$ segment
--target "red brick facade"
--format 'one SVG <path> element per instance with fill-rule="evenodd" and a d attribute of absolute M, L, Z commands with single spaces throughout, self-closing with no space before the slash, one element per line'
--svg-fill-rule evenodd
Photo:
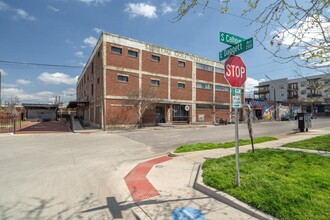
<path fill-rule="evenodd" d="M 192 55 L 148 44 L 131 39 L 107 33 L 103 33 L 78 81 L 77 88 L 77 101 L 89 101 L 89 107 L 84 109 L 81 117 L 93 124 L 105 128 L 118 125 L 137 125 L 140 117 L 144 125 L 153 125 L 160 123 L 182 122 L 187 123 L 213 123 L 218 117 L 229 120 L 230 104 L 230 87 L 219 69 L 223 69 L 223 64 L 208 60 Z"/>

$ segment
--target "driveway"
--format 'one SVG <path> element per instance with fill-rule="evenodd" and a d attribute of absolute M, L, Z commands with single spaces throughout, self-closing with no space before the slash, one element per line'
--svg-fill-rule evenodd
<path fill-rule="evenodd" d="M 96 219 L 111 219 L 115 216 L 125 219 L 135 219 L 130 209 L 132 202 L 129 192 L 124 181 L 124 176 L 139 162 L 154 155 L 148 146 L 114 134 L 99 133 L 95 134 L 84 134 L 62 133 L 60 134 L 28 134 L 16 135 L 2 134 L 0 145 L 1 150 L 0 159 L 0 213 L 1 219 L 85 219 L 89 218 Z"/>
<path fill-rule="evenodd" d="M 30 122 L 27 124 L 23 124 L 21 129 L 16 132 L 18 134 L 30 134 L 34 133 L 35 134 L 61 132 L 71 132 L 71 129 L 64 123 L 56 121 L 52 121 L 50 122 Z"/>

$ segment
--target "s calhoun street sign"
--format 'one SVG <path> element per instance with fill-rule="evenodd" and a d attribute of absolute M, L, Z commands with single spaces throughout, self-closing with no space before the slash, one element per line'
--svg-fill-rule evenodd
<path fill-rule="evenodd" d="M 223 32 L 220 32 L 220 42 L 230 45 L 234 46 L 235 45 L 245 40 L 245 39 L 235 35 Z"/>

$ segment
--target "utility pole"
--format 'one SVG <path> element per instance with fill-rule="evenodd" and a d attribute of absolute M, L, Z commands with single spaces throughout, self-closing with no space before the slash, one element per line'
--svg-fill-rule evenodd
<path fill-rule="evenodd" d="M 276 122 L 277 114 L 277 107 L 276 98 L 276 94 L 275 85 L 274 87 L 274 96 L 275 108 L 274 110 L 275 114 L 275 120 Z"/>
<path fill-rule="evenodd" d="M 274 106 L 275 120 L 276 122 L 277 115 L 277 111 L 276 107 L 277 109 L 276 97 L 276 93 L 275 84 L 273 89 L 274 95 L 274 104 L 275 102 Z M 270 77 L 265 74 L 266 77 L 271 81 L 273 81 Z"/>

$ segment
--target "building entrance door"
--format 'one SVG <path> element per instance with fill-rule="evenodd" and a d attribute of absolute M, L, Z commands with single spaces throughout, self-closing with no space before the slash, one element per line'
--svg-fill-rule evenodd
<path fill-rule="evenodd" d="M 262 110 L 260 109 L 256 109 L 255 111 L 255 115 L 256 119 L 260 120 L 261 118 L 262 120 Z"/>
<path fill-rule="evenodd" d="M 173 122 L 188 122 L 189 120 L 189 111 L 186 111 L 185 106 L 186 105 L 173 105 Z"/>
<path fill-rule="evenodd" d="M 157 106 L 156 109 L 156 123 L 165 123 L 165 107 L 163 106 Z"/>

